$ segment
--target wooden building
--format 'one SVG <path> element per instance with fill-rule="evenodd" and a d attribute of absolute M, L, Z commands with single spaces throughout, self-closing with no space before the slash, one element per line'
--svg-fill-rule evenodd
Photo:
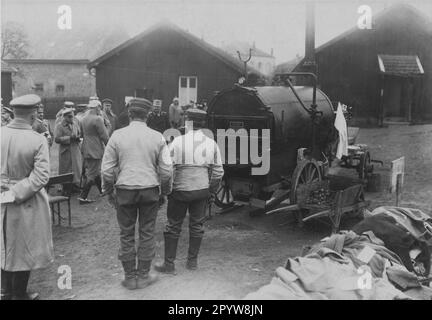
<path fill-rule="evenodd" d="M 150 100 L 157 99 L 162 100 L 162 107 L 165 111 L 171 103 L 174 97 L 178 97 L 181 105 L 189 104 L 191 100 L 195 102 L 208 101 L 212 98 L 215 92 L 233 86 L 244 74 L 244 65 L 239 60 L 172 24 L 168 23 L 160 23 L 129 40 L 88 64 L 91 73 L 96 73 L 96 87 L 97 95 L 102 98 L 109 97 L 114 101 L 114 108 L 117 113 L 122 112 L 126 95 L 146 98 Z M 262 77 L 260 73 L 252 68 L 248 68 L 249 79 Z"/>
<path fill-rule="evenodd" d="M 354 108 L 354 118 L 360 122 L 373 124 L 389 122 L 423 122 L 432 120 L 432 21 L 422 13 L 412 6 L 404 4 L 397 4 L 386 9 L 373 16 L 373 29 L 359 29 L 355 27 L 319 47 L 315 51 L 316 68 L 320 87 L 333 101 L 340 101 Z M 305 71 L 304 61 L 301 61 L 294 71 Z"/>

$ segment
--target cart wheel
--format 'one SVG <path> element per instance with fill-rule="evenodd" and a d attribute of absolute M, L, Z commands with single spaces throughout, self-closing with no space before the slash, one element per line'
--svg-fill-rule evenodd
<path fill-rule="evenodd" d="M 372 172 L 371 167 L 372 169 L 370 154 L 369 152 L 365 152 L 360 158 L 360 161 L 358 170 L 359 178 L 363 180 L 367 180 Z"/>
<path fill-rule="evenodd" d="M 297 190 L 299 185 L 320 181 L 322 180 L 321 174 L 318 163 L 314 160 L 306 160 L 297 164 L 297 165 L 292 176 L 291 184 L 290 199 L 290 204 L 297 204 Z M 302 216 L 300 211 L 296 215 L 297 222 L 301 227 L 302 223 Z"/>
<path fill-rule="evenodd" d="M 220 187 L 216 194 L 215 203 L 217 206 L 223 209 L 231 207 L 234 205 L 234 198 L 233 198 L 231 190 L 230 191 L 229 186 L 225 179 L 222 182 Z"/>
<path fill-rule="evenodd" d="M 291 204 L 295 204 L 297 201 L 297 189 L 299 185 L 304 184 L 320 181 L 322 180 L 321 174 L 318 163 L 314 160 L 307 160 L 297 164 L 297 165 L 292 176 L 291 184 L 290 201 Z"/>

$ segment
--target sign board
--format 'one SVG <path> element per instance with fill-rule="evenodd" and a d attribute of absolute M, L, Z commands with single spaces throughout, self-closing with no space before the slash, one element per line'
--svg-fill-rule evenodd
<path fill-rule="evenodd" d="M 396 192 L 397 187 L 397 179 L 398 175 L 401 175 L 400 180 L 400 187 L 404 186 L 403 185 L 404 180 L 405 164 L 405 157 L 401 157 L 397 159 L 393 161 L 392 160 L 391 167 L 390 188 L 390 193 L 392 193 Z"/>

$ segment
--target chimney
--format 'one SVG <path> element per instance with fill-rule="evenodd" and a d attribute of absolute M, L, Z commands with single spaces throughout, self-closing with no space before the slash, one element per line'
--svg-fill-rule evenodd
<path fill-rule="evenodd" d="M 306 4 L 306 21 L 305 44 L 305 65 L 314 66 L 315 64 L 315 5 L 314 1 L 308 1 Z"/>
<path fill-rule="evenodd" d="M 270 55 L 273 56 L 274 56 L 274 52 L 273 48 L 271 48 Z"/>

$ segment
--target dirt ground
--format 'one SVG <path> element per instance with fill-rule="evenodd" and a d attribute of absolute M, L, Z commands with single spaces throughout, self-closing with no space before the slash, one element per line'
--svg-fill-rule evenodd
<path fill-rule="evenodd" d="M 300 255 L 303 247 L 312 244 L 330 233 L 329 227 L 319 223 L 310 224 L 301 229 L 296 226 L 291 215 L 284 213 L 252 218 L 245 208 L 223 215 L 216 215 L 206 223 L 206 231 L 199 259 L 199 270 L 192 272 L 185 269 L 187 246 L 187 227 L 183 231 L 179 246 L 177 265 L 178 276 L 161 276 L 158 282 L 143 290 L 128 291 L 120 285 L 123 275 L 121 265 L 117 258 L 117 252 L 119 244 L 119 231 L 114 210 L 109 206 L 105 198 L 98 198 L 93 194 L 98 200 L 93 204 L 81 207 L 74 196 L 72 203 L 72 227 L 67 227 L 67 222 L 63 221 L 61 226 L 53 226 L 55 257 L 55 261 L 50 268 L 33 272 L 30 288 L 39 291 L 43 299 L 241 299 L 248 293 L 257 289 L 270 281 L 276 268 L 284 265 L 287 258 Z M 418 126 L 395 126 L 379 129 L 361 129 L 357 142 L 369 144 L 373 158 L 385 161 L 385 167 L 376 169 L 384 173 L 388 172 L 389 162 L 401 156 L 406 156 L 406 173 L 402 206 L 418 208 L 432 215 L 432 125 L 420 125 Z M 159 211 L 156 229 L 157 251 L 156 260 L 163 258 L 163 230 L 166 219 L 166 204 Z M 60 276 L 57 269 L 63 265 L 69 265 L 72 271 L 72 289 L 59 289 L 57 283 Z M 394 196 L 384 192 L 365 195 L 372 201 L 371 209 L 382 205 L 394 205 Z M 57 146 L 53 146 L 51 153 L 52 170 L 55 175 L 58 165 Z M 333 170 L 342 174 L 352 174 L 352 170 L 348 171 L 335 168 Z"/>

